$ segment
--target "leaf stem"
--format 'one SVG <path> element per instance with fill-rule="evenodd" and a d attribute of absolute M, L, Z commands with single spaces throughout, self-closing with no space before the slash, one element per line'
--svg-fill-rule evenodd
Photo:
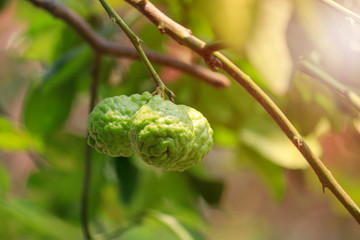
<path fill-rule="evenodd" d="M 99 0 L 102 5 L 108 14 L 111 20 L 119 26 L 125 33 L 137 51 L 140 57 L 145 64 L 148 70 L 152 76 L 157 86 L 161 91 L 166 93 L 171 101 L 174 101 L 175 94 L 170 90 L 169 90 L 160 78 L 149 60 L 146 55 L 141 46 L 142 41 L 127 25 L 106 0 Z"/>

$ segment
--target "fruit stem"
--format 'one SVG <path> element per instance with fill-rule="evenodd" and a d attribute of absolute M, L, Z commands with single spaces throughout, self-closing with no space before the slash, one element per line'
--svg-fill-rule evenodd
<path fill-rule="evenodd" d="M 157 86 L 157 90 L 155 92 L 159 93 L 164 92 L 165 92 L 171 101 L 174 102 L 174 97 L 176 97 L 176 95 L 169 89 L 166 86 L 160 78 L 149 60 L 146 55 L 141 46 L 141 42 L 143 42 L 128 26 L 106 0 L 99 0 L 103 7 L 105 9 L 109 16 L 112 22 L 117 24 L 125 33 L 137 51 L 140 57 L 145 64 L 147 68 L 152 76 Z M 163 93 L 161 97 L 164 97 Z M 161 92 L 158 91 L 159 88 Z"/>

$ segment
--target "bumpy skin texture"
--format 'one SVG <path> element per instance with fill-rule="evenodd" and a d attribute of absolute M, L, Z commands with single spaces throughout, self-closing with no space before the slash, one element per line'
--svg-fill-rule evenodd
<path fill-rule="evenodd" d="M 210 151 L 213 146 L 213 132 L 206 118 L 198 111 L 190 107 L 183 105 L 177 105 L 158 96 L 152 96 L 148 91 L 141 94 L 134 94 L 129 97 L 125 96 L 118 96 L 105 99 L 97 105 L 89 116 L 88 121 L 89 134 L 88 143 L 98 151 L 113 156 L 123 156 L 128 157 L 134 152 L 148 164 L 167 170 L 174 171 L 183 171 L 196 164 L 200 163 Z"/>
<path fill-rule="evenodd" d="M 182 171 L 193 165 L 192 162 L 188 162 L 188 155 L 192 149 L 192 144 L 194 140 L 194 128 L 191 120 L 187 113 L 170 101 L 164 100 L 159 96 L 155 96 L 135 114 L 132 126 L 131 127 L 129 137 L 133 148 L 136 154 L 142 158 L 148 164 L 168 170 L 173 170 Z"/>
<path fill-rule="evenodd" d="M 112 156 L 122 156 L 126 157 L 130 156 L 133 152 L 128 136 L 128 133 L 134 116 L 137 111 L 153 97 L 149 92 L 145 92 L 141 95 L 137 94 L 132 95 L 129 97 L 123 95 L 104 99 L 94 108 L 88 119 L 88 129 L 89 131 L 88 144 L 93 147 L 98 151 Z"/>
<path fill-rule="evenodd" d="M 205 117 L 198 111 L 193 108 L 183 105 L 178 106 L 183 109 L 189 116 L 193 122 L 195 138 L 193 144 L 192 149 L 188 156 L 188 161 L 193 162 L 193 164 L 197 164 L 201 162 L 208 154 L 212 148 L 214 144 L 213 137 L 213 131 L 210 125 Z"/>
<path fill-rule="evenodd" d="M 150 99 L 154 97 L 151 93 L 147 92 L 142 93 L 144 94 L 134 94 L 129 97 L 133 102 L 139 105 L 140 108 L 142 106 L 149 102 Z"/>

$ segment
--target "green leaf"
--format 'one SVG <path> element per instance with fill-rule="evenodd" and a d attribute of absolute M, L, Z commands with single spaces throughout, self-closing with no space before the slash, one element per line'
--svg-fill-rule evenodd
<path fill-rule="evenodd" d="M 0 10 L 5 7 L 8 1 L 9 0 L 0 0 Z"/>
<path fill-rule="evenodd" d="M 293 169 L 303 169 L 309 167 L 306 161 L 298 151 L 292 144 L 291 142 L 279 133 L 280 134 L 266 135 L 257 133 L 257 132 L 245 129 L 243 130 L 241 135 L 243 140 L 243 143 L 255 150 L 263 156 L 275 163 L 286 168 Z"/>
<path fill-rule="evenodd" d="M 2 197 L 9 189 L 11 184 L 10 179 L 9 173 L 8 172 L 4 166 L 0 165 L 0 197 Z"/>
<path fill-rule="evenodd" d="M 78 81 L 83 78 L 81 76 L 84 66 L 91 66 L 91 61 L 90 61 L 92 54 L 89 48 L 84 46 L 82 46 L 73 49 L 67 52 L 60 57 L 47 72 L 44 77 L 43 81 L 43 85 L 44 91 L 49 91 L 53 88 L 64 82 L 69 81 Z"/>
<path fill-rule="evenodd" d="M 140 33 L 139 36 L 145 43 L 146 47 L 151 48 L 149 49 L 155 50 L 160 52 L 164 52 L 164 47 L 165 49 L 164 42 L 164 38 L 161 37 L 161 33 L 155 29 L 153 24 L 147 24 L 142 28 Z"/>
<path fill-rule="evenodd" d="M 17 13 L 18 17 L 26 21 L 29 27 L 24 35 L 26 38 L 28 44 L 24 55 L 24 58 L 40 60 L 46 63 L 52 63 L 60 57 L 66 52 L 80 44 L 84 45 L 84 42 L 77 32 L 68 26 L 65 22 L 55 18 L 52 15 L 40 8 L 35 7 L 26 1 L 19 1 L 17 9 Z"/>
<path fill-rule="evenodd" d="M 179 238 L 168 228 L 164 227 L 164 224 L 160 222 L 156 219 L 152 217 L 144 217 L 146 218 L 142 219 L 141 224 L 134 226 L 122 234 L 120 237 L 119 237 L 115 239 L 122 240 L 153 240 L 158 239 L 175 240 L 179 240 Z"/>
<path fill-rule="evenodd" d="M 130 204 L 138 183 L 138 176 L 139 172 L 137 168 L 131 163 L 130 158 L 120 157 L 115 157 L 117 158 L 113 158 L 113 163 L 115 168 L 115 172 L 118 180 L 122 199 L 125 204 Z"/>
<path fill-rule="evenodd" d="M 0 198 L 0 212 L 3 211 L 13 218 L 20 222 L 23 226 L 31 229 L 32 231 L 45 236 L 52 239 L 65 240 L 76 240 L 81 239 L 81 233 L 79 229 L 46 211 L 42 209 L 30 202 L 23 200 L 8 200 Z"/>
<path fill-rule="evenodd" d="M 190 184 L 194 190 L 196 192 L 203 197 L 206 202 L 211 205 L 217 205 L 219 204 L 225 187 L 223 181 L 215 179 L 207 174 L 205 173 L 204 168 L 200 166 L 196 166 L 187 171 L 186 174 L 189 180 Z"/>
<path fill-rule="evenodd" d="M 0 117 L 0 150 L 11 151 L 29 150 L 35 146 L 34 142 L 29 134 L 26 132 L 16 128 L 10 120 L 6 118 L 2 117 Z"/>
<path fill-rule="evenodd" d="M 80 202 L 79 200 L 83 179 L 83 164 L 85 155 L 84 152 L 86 144 L 86 138 L 67 133 L 61 131 L 53 134 L 46 140 L 46 147 L 41 155 L 50 162 L 52 171 L 38 171 L 31 174 L 27 183 L 27 187 L 31 193 L 31 200 L 35 201 L 48 209 L 53 213 L 60 217 L 65 218 L 69 220 L 78 221 L 79 207 Z M 104 156 L 94 152 L 92 161 L 93 167 L 89 206 L 89 216 L 91 217 L 95 215 L 101 205 L 100 197 L 99 193 L 103 183 L 103 171 L 105 163 Z"/>
<path fill-rule="evenodd" d="M 45 136 L 49 134 L 63 125 L 69 114 L 71 107 L 72 102 L 74 98 L 76 90 L 76 83 L 72 81 L 69 81 L 56 88 L 52 91 L 44 92 L 42 88 L 36 88 L 31 91 L 27 100 L 26 105 L 25 111 L 24 122 L 29 131 L 41 136 Z"/>
<path fill-rule="evenodd" d="M 263 79 L 266 83 L 267 87 L 274 93 L 284 95 L 287 91 L 291 80 L 293 68 L 293 64 L 291 60 L 286 40 L 286 33 L 285 29 L 288 24 L 290 14 L 294 11 L 290 4 L 274 4 L 269 1 L 264 1 L 266 2 L 258 3 L 260 6 L 256 9 L 257 13 L 255 24 L 251 31 L 252 31 L 251 37 L 246 46 L 246 54 L 249 59 Z M 274 61 L 274 56 L 276 56 L 276 61 Z"/>
<path fill-rule="evenodd" d="M 166 226 L 181 240 L 194 240 L 194 239 L 184 226 L 175 218 L 169 215 L 165 214 L 156 211 L 152 211 L 148 214 L 152 217 L 156 219 L 162 223 Z"/>
<path fill-rule="evenodd" d="M 248 147 L 243 147 L 239 155 L 239 159 L 241 159 L 242 164 L 250 166 L 259 177 L 269 189 L 273 196 L 277 201 L 281 201 L 285 197 L 286 189 L 287 182 L 285 174 L 285 169 L 282 167 L 274 163 L 254 150 Z"/>
<path fill-rule="evenodd" d="M 126 73 L 124 69 L 116 69 L 121 72 L 122 81 L 120 86 L 114 86 L 114 84 L 104 84 L 100 90 L 101 96 L 106 97 L 111 97 L 117 95 L 129 95 L 135 93 L 141 93 L 145 91 L 153 92 L 156 86 L 150 76 L 148 71 L 146 70 L 146 66 L 141 62 L 133 62 L 130 67 L 129 71 Z M 156 66 L 154 66 L 157 70 Z"/>
<path fill-rule="evenodd" d="M 92 52 L 81 50 L 65 54 L 64 57 L 59 60 L 48 73 L 41 84 L 30 91 L 25 107 L 24 122 L 29 131 L 41 136 L 46 136 L 63 125 L 69 115 L 72 103 L 76 93 L 79 82 L 83 79 L 86 74 L 86 66 L 90 64 L 88 62 Z"/>
<path fill-rule="evenodd" d="M 240 137 L 238 133 L 237 135 L 237 132 L 223 126 L 219 125 L 215 125 L 213 128 L 214 132 L 214 139 L 217 144 L 217 145 L 227 147 L 234 147 L 238 145 L 240 140 Z"/>
<path fill-rule="evenodd" d="M 213 0 L 208 1 L 195 1 L 194 5 L 195 5 L 198 11 L 203 13 L 206 17 L 212 27 L 213 31 L 217 34 L 217 39 L 225 40 L 227 45 L 231 46 L 232 48 L 243 49 L 246 42 L 251 32 L 251 28 L 254 22 L 253 19 L 255 18 L 256 8 L 257 1 L 251 0 L 244 0 L 240 1 L 236 0 L 219 1 Z M 225 22 L 227 24 L 222 24 Z M 239 20 L 241 17 L 241 21 Z"/>
<path fill-rule="evenodd" d="M 243 144 L 248 147 L 259 153 L 260 155 L 278 165 L 290 169 L 304 169 L 309 167 L 307 161 L 293 144 L 280 129 L 275 124 L 269 117 L 263 116 L 263 119 L 250 119 L 242 129 L 240 133 Z M 310 135 L 305 138 L 306 141 L 317 156 L 321 155 L 322 150 L 320 144 L 317 139 L 315 133 L 314 135 Z"/>
<path fill-rule="evenodd" d="M 338 123 L 342 122 L 341 119 L 343 114 L 339 114 L 333 94 L 330 89 L 325 88 L 324 85 L 302 74 L 297 74 L 293 80 L 293 83 L 286 97 L 286 104 L 284 107 L 284 112 L 291 122 L 302 135 L 307 135 L 313 132 L 323 117 Z"/>
<path fill-rule="evenodd" d="M 137 223 L 137 225 L 133 225 L 118 238 L 115 239 L 130 240 L 138 240 L 136 239 L 147 240 L 161 239 L 172 240 L 201 240 L 206 239 L 200 233 L 189 228 L 176 218 L 173 216 L 159 211 L 153 210 L 148 210 L 145 214 L 140 223 Z"/>
<path fill-rule="evenodd" d="M 50 62 L 57 57 L 55 55 L 56 50 L 56 46 L 58 41 L 64 41 L 62 34 L 62 29 L 66 24 L 58 20 L 45 11 L 32 5 L 26 1 L 19 1 L 17 9 L 17 16 L 21 19 L 26 21 L 29 26 L 26 33 L 25 37 L 30 43 L 23 57 L 30 59 L 34 59 L 41 60 L 46 62 Z"/>

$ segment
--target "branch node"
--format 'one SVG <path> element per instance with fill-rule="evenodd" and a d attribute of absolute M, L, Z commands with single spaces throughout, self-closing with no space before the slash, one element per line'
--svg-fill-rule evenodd
<path fill-rule="evenodd" d="M 166 87 L 165 91 L 171 102 L 175 103 L 175 99 L 174 99 L 176 96 L 172 91 L 167 88 Z"/>
<path fill-rule="evenodd" d="M 204 54 L 204 58 L 205 62 L 213 71 L 219 71 L 219 68 L 222 68 L 223 66 L 222 62 L 216 57 L 212 54 L 205 56 Z"/>
<path fill-rule="evenodd" d="M 137 44 L 141 44 L 145 42 L 137 36 L 136 35 L 136 41 L 139 43 Z"/>
<path fill-rule="evenodd" d="M 161 34 L 165 34 L 166 32 L 165 25 L 161 23 L 157 25 L 157 27 Z"/>
<path fill-rule="evenodd" d="M 165 101 L 165 92 L 168 97 L 171 102 L 175 103 L 174 97 L 175 99 L 176 95 L 174 93 L 165 86 L 157 86 L 156 90 L 152 93 L 153 96 L 158 95 L 160 95 Z"/>
<path fill-rule="evenodd" d="M 205 44 L 206 45 L 202 48 L 201 52 L 206 64 L 214 71 L 218 71 L 220 67 L 221 69 L 223 66 L 222 62 L 216 57 L 212 54 L 217 51 L 225 48 L 225 44 L 223 42 L 219 41 L 215 41 Z"/>
<path fill-rule="evenodd" d="M 226 44 L 222 41 L 212 41 L 214 42 L 205 43 L 207 44 L 203 47 L 202 52 L 203 50 L 203 55 L 211 55 L 213 52 L 221 50 L 226 48 Z"/>
<path fill-rule="evenodd" d="M 141 5 L 145 5 L 147 1 L 148 0 L 138 0 L 137 4 L 140 6 Z"/>
<path fill-rule="evenodd" d="M 294 143 L 297 147 L 297 148 L 301 148 L 303 146 L 303 142 L 302 138 L 297 136 L 293 136 L 293 139 L 292 139 Z"/>

